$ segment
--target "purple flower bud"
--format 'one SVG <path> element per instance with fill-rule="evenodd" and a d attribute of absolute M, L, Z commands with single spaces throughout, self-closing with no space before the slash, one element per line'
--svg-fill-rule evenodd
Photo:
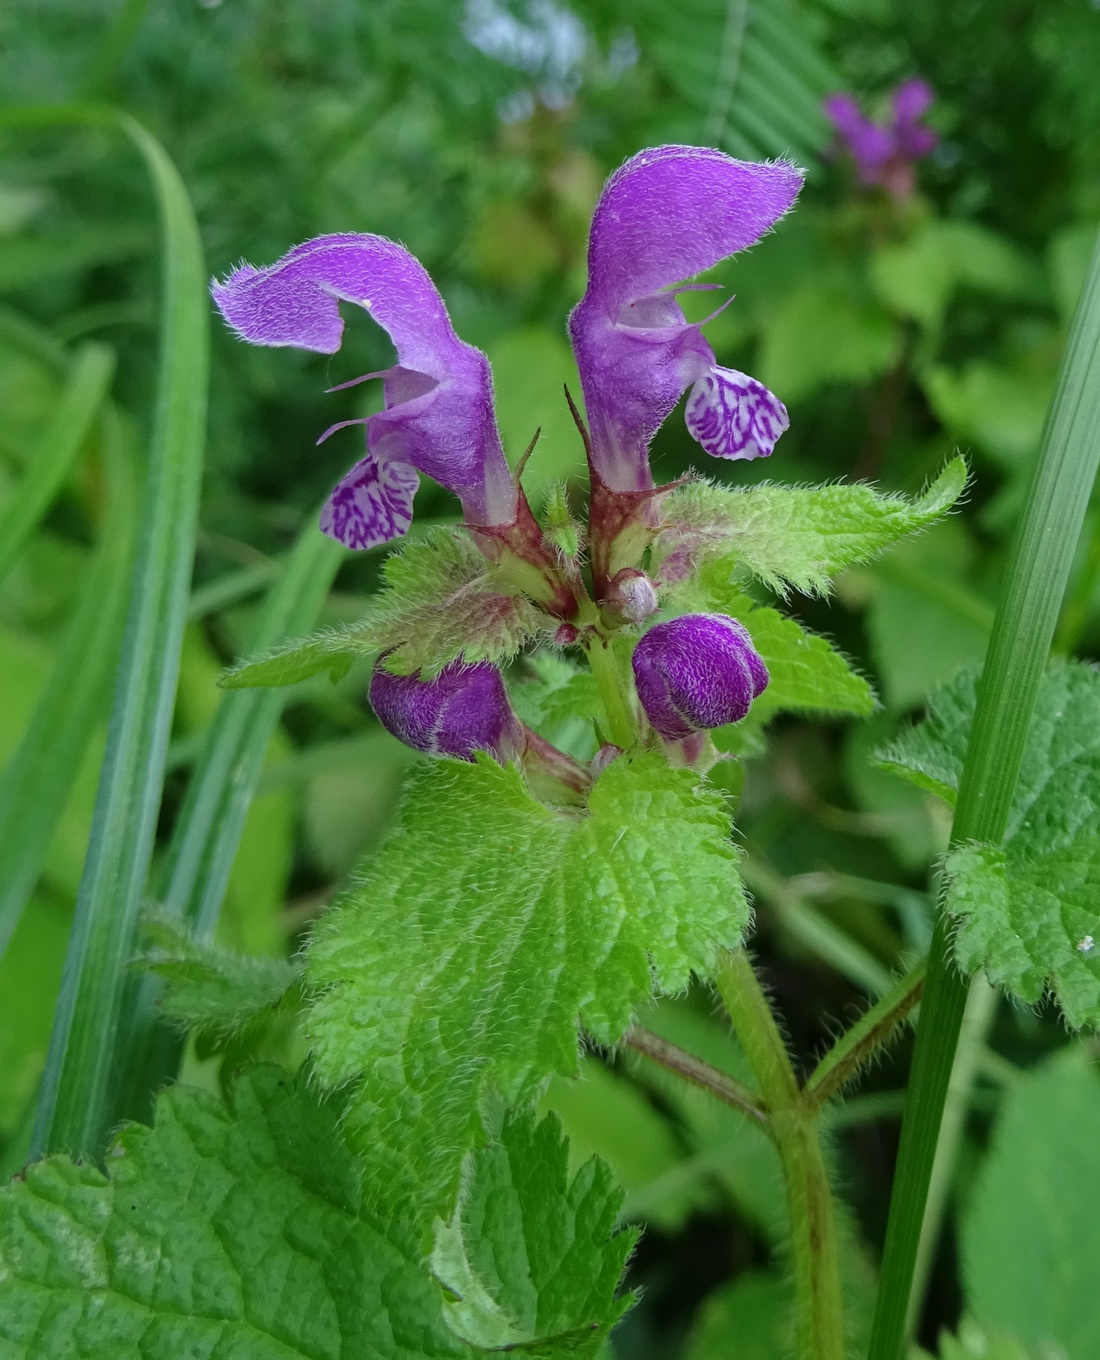
<path fill-rule="evenodd" d="M 741 623 L 721 614 L 694 614 L 657 624 L 640 639 L 632 658 L 638 696 L 653 728 L 665 739 L 682 740 L 701 730 L 716 728 L 744 718 L 752 702 L 766 687 L 769 678 L 765 664 L 753 647 L 751 636 Z"/>
<path fill-rule="evenodd" d="M 522 743 L 521 729 L 511 709 L 498 668 L 486 662 L 469 665 L 454 661 L 431 680 L 422 680 L 419 674 L 397 676 L 376 665 L 369 689 L 370 702 L 383 727 L 405 744 L 424 753 L 472 760 L 476 751 L 488 751 L 502 761 L 517 753 Z"/>

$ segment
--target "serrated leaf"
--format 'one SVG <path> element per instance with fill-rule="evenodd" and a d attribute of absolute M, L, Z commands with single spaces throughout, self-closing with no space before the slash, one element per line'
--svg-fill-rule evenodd
<path fill-rule="evenodd" d="M 355 1163 L 339 1131 L 338 1111 L 275 1068 L 259 1068 L 237 1084 L 232 1112 L 204 1092 L 174 1087 L 160 1097 L 154 1129 L 131 1125 L 120 1135 L 108 1158 L 109 1176 L 59 1156 L 35 1164 L 0 1194 L 0 1351 L 7 1360 L 176 1360 L 187 1357 L 247 1356 L 249 1360 L 331 1360 L 335 1356 L 368 1355 L 393 1360 L 461 1360 L 474 1354 L 444 1325 L 438 1288 L 363 1204 Z"/>
<path fill-rule="evenodd" d="M 458 1336 L 484 1351 L 557 1344 L 581 1357 L 593 1354 L 633 1300 L 631 1296 L 616 1298 L 619 1281 L 637 1235 L 632 1230 L 613 1232 L 622 1199 L 606 1165 L 593 1157 L 569 1179 L 568 1145 L 554 1116 L 538 1122 L 530 1114 L 507 1119 L 498 1139 L 468 1156 L 454 1217 L 437 1221 L 430 1268 L 452 1297 L 443 1305 L 447 1322 Z"/>
<path fill-rule="evenodd" d="M 165 988 L 159 1007 L 167 1019 L 209 1042 L 218 1043 L 261 1032 L 274 1017 L 277 1007 L 300 977 L 300 968 L 282 959 L 251 957 L 195 940 L 177 919 L 163 915 L 150 915 L 144 924 L 146 947 L 139 964 L 164 979 Z"/>
<path fill-rule="evenodd" d="M 898 494 L 882 494 L 863 484 L 798 488 L 764 484 L 732 489 L 698 481 L 670 494 L 663 508 L 663 527 L 654 544 L 653 569 L 658 578 L 673 586 L 707 563 L 719 563 L 731 578 L 747 571 L 781 594 L 792 587 L 806 593 L 827 593 L 831 578 L 846 567 L 871 559 L 892 543 L 933 523 L 952 507 L 966 488 L 967 470 L 964 459 L 954 458 L 920 498 L 912 500 Z"/>
<path fill-rule="evenodd" d="M 1045 987 L 1051 987 L 1071 1026 L 1100 1023 L 1100 671 L 1076 662 L 1052 666 L 1042 681 L 1003 847 L 963 846 L 947 860 L 948 884 L 944 906 L 958 920 L 954 951 L 961 967 L 971 972 L 984 967 L 991 980 L 1031 1003 L 1039 1000 Z M 954 803 L 975 705 L 976 674 L 970 671 L 934 696 L 927 721 L 903 734 L 882 753 L 883 765 Z"/>
<path fill-rule="evenodd" d="M 586 816 L 553 811 L 531 799 L 517 770 L 492 763 L 434 762 L 414 778 L 398 826 L 345 901 L 320 924 L 307 956 L 307 983 L 316 993 L 305 1021 L 319 1078 L 328 1085 L 356 1084 L 352 1122 L 369 1129 L 371 1194 L 418 1216 L 423 1231 L 452 1201 L 461 1159 L 480 1131 L 479 1101 L 489 1085 L 513 1103 L 534 1100 L 551 1074 L 576 1072 L 579 1022 L 602 1042 L 615 1042 L 653 990 L 680 991 L 694 971 L 708 973 L 720 947 L 736 944 L 748 915 L 723 799 L 690 771 L 672 769 L 655 753 L 616 759 L 595 784 Z"/>
<path fill-rule="evenodd" d="M 1096 1262 L 1100 1253 L 1100 1186 L 1095 1173 L 1097 1145 L 1100 1141 L 1100 1087 L 1088 1054 L 1075 1046 L 1026 1076 L 1009 1093 L 962 1222 L 961 1251 L 967 1309 L 985 1331 L 1012 1335 L 1035 1356 L 1064 1356 L 1068 1360 L 1092 1360 L 1100 1351 L 1100 1312 L 1095 1305 Z M 958 1355 L 986 1355 L 986 1351 L 960 1349 Z M 1017 1355 L 1009 1349 L 989 1354 Z"/>
<path fill-rule="evenodd" d="M 357 659 L 387 651 L 387 669 L 402 675 L 420 670 L 431 676 L 460 656 L 469 662 L 510 660 L 540 629 L 546 620 L 529 600 L 502 583 L 467 534 L 457 530 L 435 529 L 421 539 L 410 542 L 387 558 L 383 571 L 386 584 L 363 619 L 353 626 L 285 644 L 264 657 L 243 663 L 226 674 L 221 683 L 228 688 L 293 684 L 326 671 L 334 681 L 341 679 Z"/>

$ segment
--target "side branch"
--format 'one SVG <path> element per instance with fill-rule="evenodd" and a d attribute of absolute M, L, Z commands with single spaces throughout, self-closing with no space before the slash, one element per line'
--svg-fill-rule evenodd
<path fill-rule="evenodd" d="M 689 1082 L 706 1090 L 728 1105 L 738 1110 L 768 1129 L 768 1114 L 756 1095 L 749 1087 L 649 1031 L 635 1025 L 625 1035 L 628 1045 Z"/>
<path fill-rule="evenodd" d="M 843 1086 L 874 1053 L 894 1037 L 920 999 L 927 964 L 923 960 L 904 977 L 845 1033 L 822 1059 L 805 1084 L 801 1098 L 809 1111 L 816 1112 Z"/>

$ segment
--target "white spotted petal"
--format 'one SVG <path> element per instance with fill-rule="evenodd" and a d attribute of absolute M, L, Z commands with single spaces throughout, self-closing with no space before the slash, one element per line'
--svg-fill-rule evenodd
<path fill-rule="evenodd" d="M 757 380 L 739 371 L 715 366 L 709 373 L 697 381 L 690 392 L 685 410 L 685 420 L 690 433 L 709 455 L 727 459 L 751 459 L 770 456 L 778 439 L 789 426 L 789 417 L 785 406 L 770 390 Z"/>

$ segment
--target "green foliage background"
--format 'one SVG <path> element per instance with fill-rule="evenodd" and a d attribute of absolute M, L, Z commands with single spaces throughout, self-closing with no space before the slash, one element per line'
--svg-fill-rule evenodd
<path fill-rule="evenodd" d="M 742 157 L 791 155 L 810 170 L 800 207 L 762 246 L 714 272 L 737 300 L 709 329 L 721 361 L 759 376 L 789 404 L 792 422 L 771 463 L 711 465 L 673 416 L 656 442 L 663 481 L 694 465 L 732 484 L 868 479 L 912 496 L 961 448 L 975 473 L 965 511 L 840 580 L 832 601 L 794 595 L 794 613 L 854 660 L 882 701 L 867 721 L 785 716 L 748 769 L 738 821 L 757 912 L 754 944 L 807 1070 L 829 1034 L 927 943 L 933 866 L 947 843 L 944 803 L 872 762 L 938 684 L 981 658 L 1002 563 L 1100 212 L 1100 11 L 1086 0 L 996 0 L 980 6 L 901 0 L 578 0 L 571 11 L 441 0 L 334 0 L 321 6 L 253 0 L 16 0 L 0 9 L 0 86 L 5 104 L 102 100 L 126 108 L 161 138 L 187 181 L 212 270 L 268 261 L 318 231 L 373 230 L 404 241 L 434 273 L 461 334 L 491 355 L 509 456 L 544 429 L 528 478 L 535 492 L 583 467 L 559 388 L 575 381 L 563 320 L 583 288 L 586 223 L 605 173 L 641 146 L 667 141 L 713 142 Z M 25 476 L 53 450 L 61 490 L 0 581 L 0 759 L 13 754 L 61 651 L 88 572 L 107 572 L 97 542 L 122 542 L 118 460 L 139 458 L 150 414 L 157 294 L 156 225 L 138 163 L 107 132 L 11 130 L 0 108 L 0 517 L 16 513 Z M 729 1355 L 780 1354 L 783 1341 L 782 1207 L 766 1142 L 631 1059 L 587 1056 L 585 1082 L 558 1081 L 547 1098 L 573 1137 L 573 1157 L 599 1150 L 626 1188 L 625 1217 L 647 1226 L 629 1276 L 645 1293 L 614 1339 L 623 1358 Z M 326 397 L 323 389 L 388 363 L 385 340 L 365 317 L 349 317 L 349 342 L 335 359 L 246 348 L 216 326 L 204 511 L 160 837 L 165 844 L 219 697 L 215 676 L 250 648 L 260 599 L 299 528 L 354 454 L 353 434 L 313 447 L 326 425 L 370 410 L 367 387 Z M 980 1067 L 945 1244 L 936 1261 L 922 1337 L 952 1360 L 988 1344 L 1039 1348 L 1058 1322 L 1019 1314 L 1024 1290 L 1004 1287 L 1021 1258 L 995 1268 L 1007 1241 L 1058 1235 L 1043 1215 L 1045 1185 L 1060 1185 L 1097 1137 L 1094 1075 L 1072 1055 L 1053 1009 L 1002 1008 Z M 233 868 L 218 931 L 224 944 L 272 960 L 285 959 L 389 823 L 410 758 L 363 709 L 363 666 L 350 655 L 343 680 L 314 675 L 291 692 Z M 32 900 L 0 958 L 0 1134 L 7 1171 L 20 1167 L 87 838 L 110 685 L 95 689 L 60 785 L 64 798 Z M 831 149 L 820 97 L 846 87 L 873 104 L 914 73 L 933 83 L 939 150 L 919 167 L 919 197 L 903 212 L 862 191 Z M 848 1228 L 850 1289 L 858 1309 L 881 1238 L 905 1067 L 904 1044 L 834 1114 L 834 1160 L 854 1212 Z M 1059 650 L 1094 658 L 1100 650 L 1100 535 L 1093 510 L 1058 634 Z M 737 1076 L 742 1059 L 699 993 L 657 1007 L 647 1024 Z M 323 608 L 332 629 L 358 621 L 382 579 L 380 552 L 348 560 Z M 104 351 L 114 351 L 113 426 L 82 420 L 80 400 Z M 417 526 L 454 522 L 454 504 L 428 485 L 417 501 Z M 192 1045 L 185 1079 L 216 1090 L 219 1060 Z M 1095 1354 L 1096 1318 L 1058 1336 L 1072 1360 Z M 1076 1210 L 1060 1251 L 1091 1250 L 1084 1202 Z M 1065 1157 L 1036 1160 L 1054 1106 Z M 572 703 L 561 703 L 546 734 L 569 744 Z M 277 1022 L 256 1042 L 285 1058 L 288 1038 Z M 71 456 L 56 441 L 62 402 L 73 434 Z M 1008 1200 L 1022 1179 L 1030 1186 L 1009 1224 Z M 530 41 L 508 46 L 508 15 Z"/>

